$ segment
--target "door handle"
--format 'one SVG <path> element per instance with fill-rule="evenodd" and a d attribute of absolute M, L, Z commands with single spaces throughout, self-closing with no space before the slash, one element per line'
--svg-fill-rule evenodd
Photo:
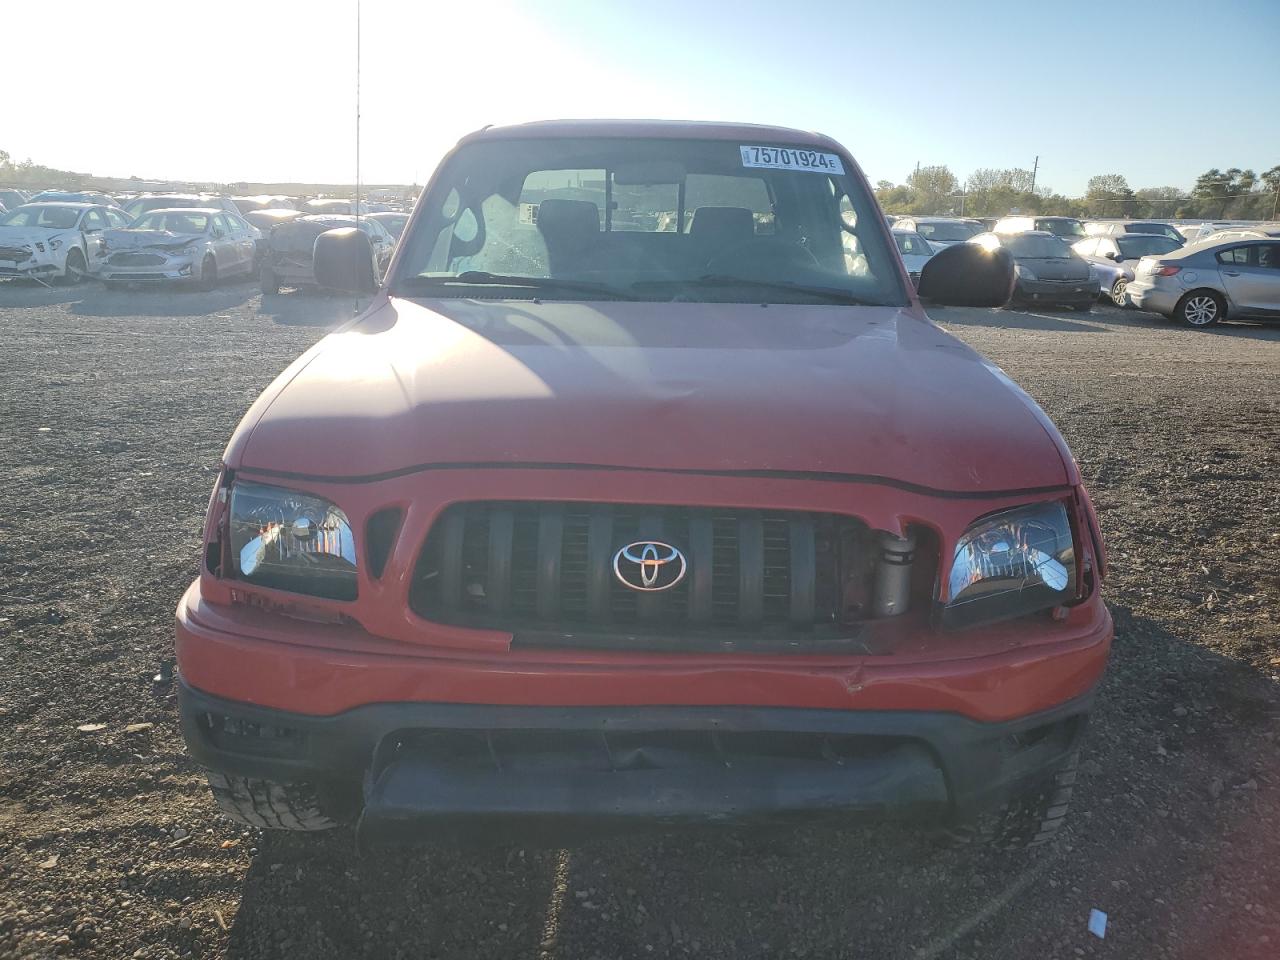
<path fill-rule="evenodd" d="M 1223 270 L 1224 274 L 1231 277 L 1237 277 L 1241 274 L 1237 271 L 1227 271 Z"/>

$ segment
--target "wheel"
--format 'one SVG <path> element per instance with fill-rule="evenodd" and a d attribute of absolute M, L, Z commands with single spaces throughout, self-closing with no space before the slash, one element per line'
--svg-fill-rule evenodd
<path fill-rule="evenodd" d="M 200 286 L 203 290 L 210 291 L 216 289 L 218 282 L 218 275 L 216 262 L 211 255 L 207 255 L 202 262 Z"/>
<path fill-rule="evenodd" d="M 69 285 L 74 285 L 80 283 L 88 273 L 84 253 L 78 248 L 74 248 L 68 252 L 62 277 L 63 282 Z"/>
<path fill-rule="evenodd" d="M 329 816 L 323 809 L 316 787 L 303 783 L 284 784 L 271 781 L 233 776 L 207 770 L 207 778 L 214 798 L 223 814 L 240 823 L 265 829 L 297 831 L 317 831 L 331 829 L 339 825 L 339 820 Z"/>
<path fill-rule="evenodd" d="M 1226 304 L 1221 296 L 1211 290 L 1199 290 L 1186 294 L 1177 304 L 1174 311 L 1174 318 L 1192 327 L 1203 328 L 1214 325 L 1222 320 L 1226 313 Z"/>
<path fill-rule="evenodd" d="M 1119 277 L 1115 282 L 1111 288 L 1110 295 L 1111 302 L 1116 306 L 1122 308 L 1127 308 L 1129 304 L 1127 292 L 1128 280 L 1123 277 Z"/>
<path fill-rule="evenodd" d="M 1081 304 L 1072 304 L 1071 309 L 1077 312 L 1086 313 L 1092 312 L 1093 308 L 1092 302 Z"/>
<path fill-rule="evenodd" d="M 270 267 L 264 265 L 261 270 L 260 275 L 260 285 L 262 293 L 272 295 L 278 294 L 280 290 L 280 285 L 279 278 Z"/>
<path fill-rule="evenodd" d="M 1079 750 L 1075 750 L 1051 777 L 1009 801 L 1001 808 L 971 821 L 946 828 L 940 838 L 945 845 L 953 848 L 960 847 L 988 846 L 998 850 L 1015 851 L 1041 845 L 1052 840 L 1065 822 L 1073 792 L 1077 771 Z"/>

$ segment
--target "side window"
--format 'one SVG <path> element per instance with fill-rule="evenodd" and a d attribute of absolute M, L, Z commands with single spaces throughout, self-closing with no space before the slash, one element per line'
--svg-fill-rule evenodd
<path fill-rule="evenodd" d="M 1252 248 L 1245 246 L 1227 249 L 1218 253 L 1217 258 L 1220 263 L 1228 265 L 1243 266 L 1250 264 L 1250 255 Z"/>
<path fill-rule="evenodd" d="M 1265 268 L 1280 271 L 1280 243 L 1270 243 L 1257 246 L 1258 253 L 1258 266 Z"/>
<path fill-rule="evenodd" d="M 220 231 L 225 235 L 231 232 L 224 215 L 218 214 L 213 217 L 214 228 L 215 232 Z"/>
<path fill-rule="evenodd" d="M 105 214 L 109 223 L 112 228 L 126 228 L 130 222 L 128 216 L 117 211 L 113 210 L 107 210 Z"/>
<path fill-rule="evenodd" d="M 102 213 L 97 210 L 89 210 L 85 216 L 82 225 L 82 230 L 87 232 L 92 231 L 100 231 L 105 229 L 107 225 L 106 220 Z"/>

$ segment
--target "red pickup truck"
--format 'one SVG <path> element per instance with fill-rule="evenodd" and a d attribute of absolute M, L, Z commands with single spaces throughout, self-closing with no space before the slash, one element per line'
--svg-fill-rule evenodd
<path fill-rule="evenodd" d="M 863 174 L 840 144 L 817 134 L 754 125 L 577 120 L 485 129 L 461 140 L 423 193 L 386 277 L 366 311 L 301 356 L 254 402 L 229 443 L 207 514 L 201 572 L 176 611 L 182 729 L 224 812 L 249 825 L 300 830 L 357 821 L 361 841 L 470 834 L 527 836 L 600 829 L 881 815 L 921 818 L 954 839 L 1020 846 L 1050 839 L 1064 820 L 1090 705 L 1108 655 L 1113 626 L 1099 590 L 1106 563 L 1096 519 L 1073 458 L 1047 416 L 997 368 L 930 321 L 920 302 L 997 307 L 1010 297 L 1014 267 L 1006 251 L 959 243 L 932 258 L 914 291 Z M 321 234 L 313 250 L 317 281 L 328 288 L 373 291 L 369 239 L 352 228 Z"/>

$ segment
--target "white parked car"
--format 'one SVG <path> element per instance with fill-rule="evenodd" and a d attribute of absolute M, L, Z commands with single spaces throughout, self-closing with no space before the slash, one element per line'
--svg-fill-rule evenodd
<path fill-rule="evenodd" d="M 256 250 L 260 232 L 236 214 L 211 207 L 154 210 L 142 215 L 126 229 L 114 230 L 107 235 L 107 256 L 100 275 L 110 288 L 129 282 L 160 283 L 194 283 L 211 290 L 222 279 L 237 275 L 253 275 L 256 271 Z"/>
<path fill-rule="evenodd" d="M 917 285 L 924 266 L 936 251 L 924 237 L 912 230 L 900 229 L 895 227 L 891 231 L 900 254 L 913 284 Z"/>
<path fill-rule="evenodd" d="M 48 202 L 22 205 L 0 217 L 0 277 L 27 277 L 44 281 L 59 280 L 74 284 L 99 270 L 105 250 L 103 239 L 109 229 L 127 226 L 129 221 L 123 212 L 113 207 L 94 203 Z"/>

